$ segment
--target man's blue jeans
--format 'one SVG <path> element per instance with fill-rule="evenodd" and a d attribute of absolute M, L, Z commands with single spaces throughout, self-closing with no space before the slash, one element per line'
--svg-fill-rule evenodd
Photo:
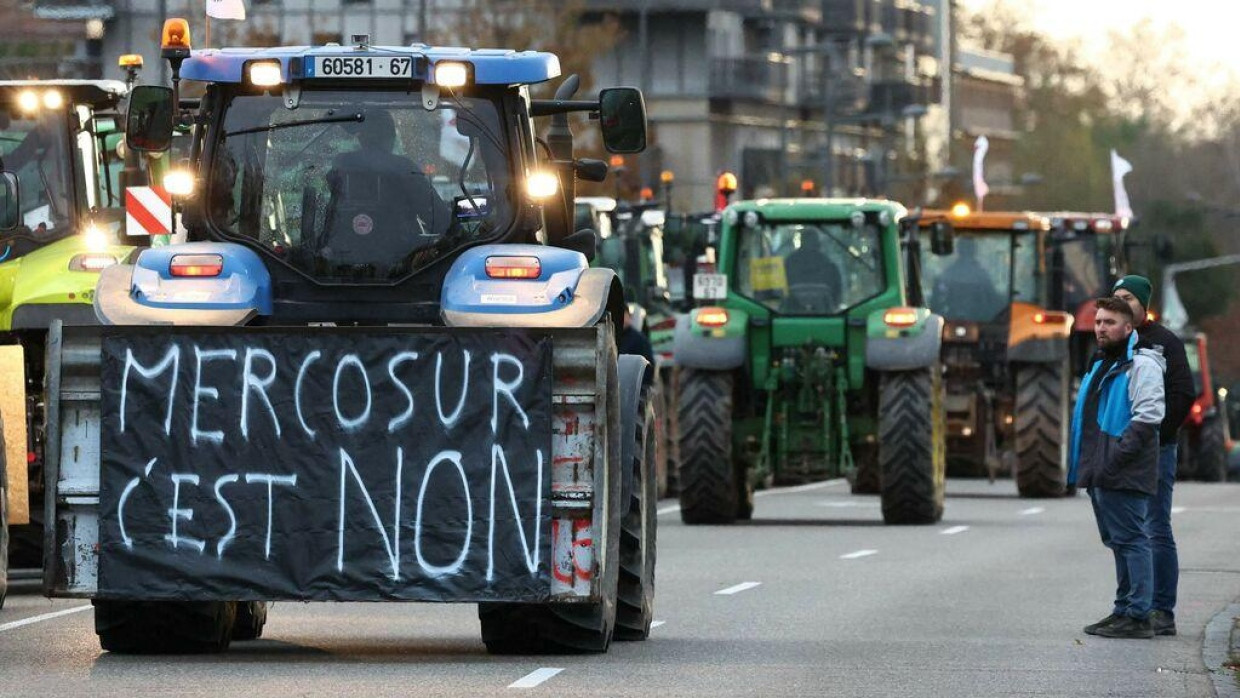
<path fill-rule="evenodd" d="M 1177 444 L 1171 443 L 1160 448 L 1158 493 L 1150 505 L 1149 532 L 1152 549 L 1154 577 L 1152 609 L 1167 612 L 1173 616 L 1176 605 L 1179 567 L 1177 550 L 1171 526 L 1172 495 L 1175 482 L 1178 457 Z"/>
<path fill-rule="evenodd" d="M 1116 567 L 1117 587 L 1113 613 L 1141 620 L 1147 619 L 1152 606 L 1153 588 L 1153 561 L 1148 529 L 1148 519 L 1152 497 L 1134 491 L 1091 488 L 1089 493 L 1103 544 L 1113 552 Z"/>

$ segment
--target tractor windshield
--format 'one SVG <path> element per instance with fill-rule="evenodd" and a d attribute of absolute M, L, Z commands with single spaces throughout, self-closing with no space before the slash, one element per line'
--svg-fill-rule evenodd
<path fill-rule="evenodd" d="M 29 235 L 39 241 L 50 241 L 71 233 L 75 209 L 74 162 L 67 135 L 67 112 L 45 110 L 31 116 L 6 113 L 0 105 L 0 157 L 4 170 L 17 174 L 20 184 L 21 225 L 16 232 Z"/>
<path fill-rule="evenodd" d="M 505 133 L 494 101 L 477 98 L 445 99 L 434 112 L 424 109 L 416 95 L 386 91 L 305 90 L 297 107 L 287 109 L 281 96 L 242 95 L 232 98 L 211 167 L 207 212 L 214 225 L 228 235 L 242 237 L 304 273 L 323 281 L 383 282 L 403 277 L 465 244 L 494 237 L 509 225 L 514 215 Z"/>
<path fill-rule="evenodd" d="M 885 288 L 880 230 L 872 225 L 853 226 L 850 222 L 781 222 L 741 228 L 733 286 L 738 292 L 781 314 L 796 315 L 835 315 L 880 294 Z"/>
<path fill-rule="evenodd" d="M 951 255 L 933 255 L 927 232 L 922 232 L 921 256 L 923 288 L 930 308 L 948 319 L 984 323 L 997 320 L 1013 301 L 1038 302 L 1038 285 L 1037 242 L 1032 234 L 1015 232 L 1009 233 L 971 234 L 967 231 L 960 231 Z"/>
<path fill-rule="evenodd" d="M 1086 302 L 1107 294 L 1110 281 L 1113 275 L 1113 264 L 1112 260 L 1114 241 L 1110 235 L 1087 234 L 1060 243 L 1062 258 L 1063 280 L 1063 301 L 1065 309 L 1074 309 Z"/>

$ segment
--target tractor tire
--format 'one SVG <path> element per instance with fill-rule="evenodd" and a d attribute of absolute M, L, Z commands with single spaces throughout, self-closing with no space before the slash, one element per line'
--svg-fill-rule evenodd
<path fill-rule="evenodd" d="M 877 458 L 877 450 L 874 445 L 866 443 L 852 446 L 852 454 L 855 468 L 849 479 L 851 493 L 855 495 L 871 495 L 880 494 L 882 490 L 881 479 L 881 473 Z"/>
<path fill-rule="evenodd" d="M 679 397 L 680 454 L 679 501 L 682 521 L 687 524 L 731 524 L 737 517 L 737 506 L 740 498 L 732 451 L 733 376 L 730 372 L 690 369 L 682 369 Z"/>
<path fill-rule="evenodd" d="M 1067 364 L 1057 363 L 1020 364 L 1016 370 L 1015 443 L 1016 459 L 1014 475 L 1020 497 L 1043 498 L 1062 497 L 1065 492 L 1069 419 L 1069 380 Z"/>
<path fill-rule="evenodd" d="M 1220 482 L 1225 481 L 1227 472 L 1227 457 L 1222 417 L 1217 414 L 1204 420 L 1199 432 L 1197 447 L 1194 453 L 1196 463 L 1195 472 L 1197 479 L 1203 482 Z"/>
<path fill-rule="evenodd" d="M 222 652 L 228 648 L 233 635 L 237 612 L 237 602 L 116 601 L 95 599 L 93 603 L 95 607 L 95 628 L 103 650 L 120 654 L 201 654 Z"/>
<path fill-rule="evenodd" d="M 660 496 L 674 497 L 679 495 L 680 450 L 679 433 L 679 418 L 677 410 L 679 392 L 677 383 L 679 372 L 675 367 L 665 368 L 662 378 L 662 396 L 664 407 L 664 427 L 663 442 L 666 455 L 666 467 L 667 475 L 666 492 Z"/>
<path fill-rule="evenodd" d="M 667 405 L 666 386 L 657 379 L 649 389 L 649 400 L 653 414 L 651 438 L 654 442 L 655 457 L 653 461 L 656 483 L 656 491 L 659 499 L 666 497 L 668 493 L 670 473 L 669 467 L 670 463 L 668 444 L 667 431 L 670 421 L 667 416 Z"/>
<path fill-rule="evenodd" d="M 268 613 L 268 603 L 264 601 L 244 601 L 237 603 L 236 619 L 232 633 L 232 640 L 237 641 L 248 641 L 258 639 L 262 636 Z"/>
<path fill-rule="evenodd" d="M 883 519 L 886 524 L 933 524 L 941 519 L 944 507 L 946 465 L 945 450 L 945 416 L 941 373 L 936 363 L 933 367 L 908 371 L 883 372 L 880 376 L 878 458 L 882 484 L 881 499 Z"/>
<path fill-rule="evenodd" d="M 617 606 L 622 515 L 626 507 L 621 501 L 622 490 L 620 429 L 599 430 L 608 439 L 606 455 L 607 464 L 604 495 L 607 539 L 601 556 L 596 553 L 595 563 L 603 598 L 599 603 L 480 603 L 478 609 L 482 639 L 489 653 L 504 655 L 563 654 L 603 653 L 608 650 L 615 633 Z M 619 423 L 620 405 L 616 356 L 613 351 L 607 386 L 608 404 L 605 417 L 596 424 L 610 426 Z"/>
<path fill-rule="evenodd" d="M 657 494 L 653 463 L 656 449 L 656 441 L 654 405 L 647 402 L 642 411 L 645 418 L 639 422 L 633 459 L 634 487 L 621 525 L 620 562 L 616 615 L 615 640 L 640 641 L 648 638 L 653 617 L 655 590 L 655 569 L 657 554 Z"/>

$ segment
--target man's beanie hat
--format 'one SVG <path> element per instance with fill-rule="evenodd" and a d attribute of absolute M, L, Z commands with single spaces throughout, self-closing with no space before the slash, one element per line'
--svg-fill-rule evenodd
<path fill-rule="evenodd" d="M 1112 290 L 1112 294 L 1121 289 L 1126 290 L 1132 294 L 1144 308 L 1148 309 L 1151 296 L 1152 296 L 1152 283 L 1145 277 L 1137 275 L 1129 275 L 1120 279 L 1115 285 Z"/>

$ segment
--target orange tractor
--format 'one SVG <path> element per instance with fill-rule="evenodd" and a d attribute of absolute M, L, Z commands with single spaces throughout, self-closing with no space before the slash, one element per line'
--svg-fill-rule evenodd
<path fill-rule="evenodd" d="M 1011 472 L 1022 497 L 1057 497 L 1064 493 L 1069 425 L 1071 313 L 1052 309 L 1048 259 L 1054 249 L 1049 219 L 1038 214 L 1011 212 L 974 212 L 959 203 L 950 211 L 923 211 L 923 235 L 928 236 L 931 221 L 948 219 L 956 230 L 955 249 L 947 256 L 921 255 L 924 292 L 931 309 L 945 317 L 942 357 L 946 370 L 947 441 L 949 473 L 959 476 Z"/>

